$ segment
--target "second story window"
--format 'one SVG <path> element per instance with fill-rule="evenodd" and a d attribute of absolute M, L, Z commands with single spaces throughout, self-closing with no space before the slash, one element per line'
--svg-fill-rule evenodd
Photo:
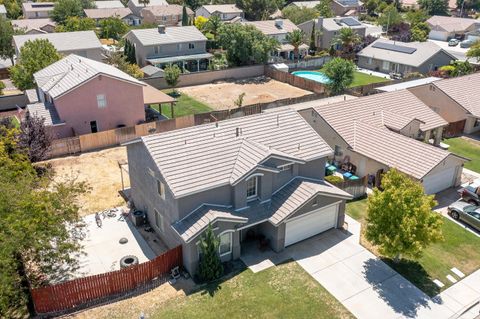
<path fill-rule="evenodd" d="M 101 94 L 97 95 L 97 102 L 98 108 L 106 108 L 107 106 L 106 96 L 104 94 Z"/>
<path fill-rule="evenodd" d="M 247 180 L 247 199 L 252 199 L 258 196 L 258 177 L 254 177 Z"/>
<path fill-rule="evenodd" d="M 157 180 L 157 188 L 158 194 L 162 197 L 160 198 L 165 199 L 165 189 L 164 185 L 161 181 Z"/>

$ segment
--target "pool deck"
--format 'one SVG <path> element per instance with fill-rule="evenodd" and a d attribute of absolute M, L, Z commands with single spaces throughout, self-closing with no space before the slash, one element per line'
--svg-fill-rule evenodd
<path fill-rule="evenodd" d="M 384 78 L 389 79 L 391 79 L 390 75 L 385 73 L 378 72 L 366 69 L 361 68 L 357 68 L 357 70 L 356 71 L 370 75 Z"/>

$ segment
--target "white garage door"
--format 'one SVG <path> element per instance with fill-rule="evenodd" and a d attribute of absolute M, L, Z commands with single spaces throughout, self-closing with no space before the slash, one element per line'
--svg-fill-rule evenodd
<path fill-rule="evenodd" d="M 457 167 L 451 167 L 433 175 L 427 175 L 423 180 L 424 190 L 425 188 L 425 193 L 430 194 L 434 194 L 450 187 L 454 186 L 455 179 Z"/>
<path fill-rule="evenodd" d="M 429 34 L 429 38 L 433 40 L 447 41 L 448 35 L 449 34 L 445 32 L 432 30 Z"/>
<path fill-rule="evenodd" d="M 287 222 L 286 225 L 285 246 L 291 245 L 295 243 L 335 227 L 337 223 L 338 209 L 339 202 L 336 204 L 316 210 L 311 213 L 304 215 Z"/>

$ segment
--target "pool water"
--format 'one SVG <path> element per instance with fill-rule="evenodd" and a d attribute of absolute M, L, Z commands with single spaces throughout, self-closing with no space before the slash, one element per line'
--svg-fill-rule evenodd
<path fill-rule="evenodd" d="M 292 72 L 292 74 L 300 77 L 308 79 L 325 84 L 327 84 L 331 81 L 330 80 L 324 73 L 315 71 L 294 71 L 296 72 Z"/>

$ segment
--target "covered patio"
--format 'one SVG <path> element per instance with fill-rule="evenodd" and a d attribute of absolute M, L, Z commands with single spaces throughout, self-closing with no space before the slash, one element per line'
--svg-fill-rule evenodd
<path fill-rule="evenodd" d="M 174 114 L 174 108 L 176 100 L 169 95 L 145 83 L 145 85 L 143 88 L 143 95 L 145 108 L 147 117 L 150 116 L 154 118 L 158 116 L 158 119 L 166 119 L 162 114 L 162 104 L 166 104 L 170 106 L 171 110 L 172 118 Z M 158 112 L 150 106 L 155 104 L 159 104 L 159 110 Z"/>
<path fill-rule="evenodd" d="M 167 65 L 176 64 L 181 68 L 182 72 L 195 72 L 204 71 L 208 69 L 209 61 L 214 56 L 210 53 L 201 53 L 203 54 L 198 54 L 178 56 L 168 57 L 162 58 L 158 58 L 146 59 L 149 63 L 159 68 L 164 69 Z"/>
<path fill-rule="evenodd" d="M 281 44 L 280 48 L 275 52 L 275 55 L 287 60 L 293 60 L 295 59 L 294 54 L 294 46 L 290 44 L 286 43 L 288 44 Z M 299 47 L 299 51 L 298 53 L 300 58 L 306 56 L 308 52 L 309 46 L 305 44 L 301 44 Z"/>

